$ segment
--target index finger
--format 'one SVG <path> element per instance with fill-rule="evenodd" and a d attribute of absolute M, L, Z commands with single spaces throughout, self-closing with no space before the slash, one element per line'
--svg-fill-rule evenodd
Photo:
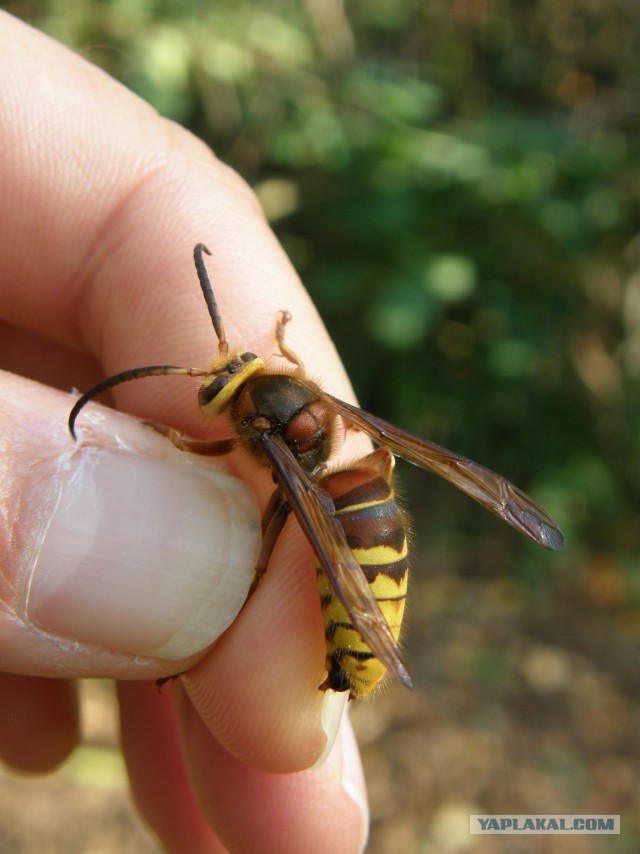
<path fill-rule="evenodd" d="M 268 227 L 250 191 L 197 140 L 163 119 L 111 79 L 43 36 L 3 14 L 4 46 L 0 106 L 5 151 L 0 166 L 1 195 L 12 200 L 0 213 L 0 317 L 17 327 L 98 360 L 106 373 L 157 362 L 206 366 L 216 342 L 192 270 L 191 251 L 194 242 L 205 241 L 213 253 L 209 267 L 229 338 L 267 356 L 274 350 L 273 328 L 276 311 L 287 307 L 295 317 L 288 340 L 314 376 L 339 397 L 351 397 L 348 383 L 330 341 L 298 279 Z M 308 766 L 323 748 L 322 695 L 316 690 L 322 676 L 323 636 L 312 561 L 306 542 L 295 526 L 288 525 L 263 583 L 229 632 L 189 677 L 188 690 L 209 727 L 231 753 L 268 770 L 288 770 Z M 121 386 L 114 395 L 120 408 L 174 425 L 194 435 L 221 435 L 222 425 L 203 425 L 189 380 L 160 378 Z M 270 488 L 268 475 L 241 459 L 233 460 L 234 469 L 253 484 L 263 503 Z M 358 437 L 348 438 L 354 449 Z"/>

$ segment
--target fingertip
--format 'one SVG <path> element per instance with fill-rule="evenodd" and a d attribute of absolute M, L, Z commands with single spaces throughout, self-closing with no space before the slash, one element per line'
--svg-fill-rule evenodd
<path fill-rule="evenodd" d="M 0 416 L 0 433 L 11 452 L 0 467 L 0 561 L 3 566 L 0 669 L 43 676 L 162 676 L 180 671 L 206 650 L 234 619 L 246 599 L 260 542 L 259 518 L 253 492 L 239 479 L 214 466 L 194 461 L 133 419 L 95 406 L 86 415 L 80 445 L 73 445 L 64 427 L 70 404 L 69 396 L 15 376 L 0 372 L 3 406 Z"/>
<path fill-rule="evenodd" d="M 78 744 L 80 737 L 80 726 L 75 682 L 65 679 L 52 679 L 26 676 L 18 674 L 0 673 L 0 757 L 6 764 L 19 771 L 31 773 L 46 773 L 52 771 L 66 759 Z"/>
<path fill-rule="evenodd" d="M 117 683 L 120 712 L 121 745 L 127 766 L 133 796 L 141 814 L 163 843 L 167 851 L 187 851 L 191 854 L 221 854 L 225 851 L 204 819 L 196 801 L 190 784 L 178 735 L 174 704 L 169 691 L 159 693 L 151 682 L 127 681 Z"/>
<path fill-rule="evenodd" d="M 184 675 L 183 683 L 193 704 L 211 732 L 232 755 L 260 769 L 271 772 L 292 772 L 311 767 L 325 754 L 335 736 L 343 702 L 318 689 L 325 676 L 324 666 L 325 652 L 323 628 L 312 557 L 296 526 L 287 526 L 277 545 L 273 563 L 260 585 L 231 628 L 214 647 L 209 655 Z"/>
<path fill-rule="evenodd" d="M 233 851 L 260 851 L 264 854 L 305 851 L 313 854 L 336 850 L 350 852 L 362 851 L 367 835 L 368 814 L 357 750 L 347 725 L 322 767 L 289 774 L 271 773 L 249 766 L 227 752 L 211 734 L 179 686 L 174 690 L 181 727 L 182 744 L 192 783 L 203 813 L 222 841 Z"/>

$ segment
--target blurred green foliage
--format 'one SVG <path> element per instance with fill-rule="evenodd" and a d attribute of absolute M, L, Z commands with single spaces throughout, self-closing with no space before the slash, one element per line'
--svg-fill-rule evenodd
<path fill-rule="evenodd" d="M 457 802 L 466 829 L 468 803 L 482 803 L 484 811 L 622 812 L 624 833 L 615 850 L 638 851 L 638 650 L 640 635 L 640 492 L 640 4 L 627 0 L 427 0 L 52 0 L 22 0 L 8 9 L 82 53 L 155 106 L 162 114 L 191 128 L 253 185 L 274 228 L 326 321 L 364 407 L 477 460 L 524 486 L 556 516 L 568 538 L 564 552 L 550 556 L 509 531 L 446 485 L 409 466 L 399 466 L 416 539 L 407 639 L 410 667 L 424 693 L 386 697 L 354 711 L 369 764 L 374 828 L 370 851 L 418 850 Z M 402 847 L 403 832 L 421 843 Z"/>
<path fill-rule="evenodd" d="M 342 4 L 339 0 L 200 1 L 192 0 L 32 0 L 9 8 L 95 61 L 169 117 L 190 127 L 253 184 L 280 238 L 333 333 L 363 406 L 507 474 L 538 497 L 563 524 L 571 548 L 552 564 L 524 543 L 509 540 L 509 562 L 522 567 L 523 578 L 543 579 L 556 571 L 579 586 L 602 555 L 625 587 L 620 608 L 637 606 L 640 593 L 637 577 L 640 434 L 638 377 L 640 373 L 640 174 L 638 170 L 640 110 L 640 5 L 614 0 L 521 2 L 372 0 Z M 420 474 L 406 476 L 424 545 L 452 541 L 454 527 L 490 538 L 505 536 L 486 515 Z"/>

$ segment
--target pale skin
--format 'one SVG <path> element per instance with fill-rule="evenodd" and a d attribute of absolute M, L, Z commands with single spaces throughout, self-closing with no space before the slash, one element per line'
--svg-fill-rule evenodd
<path fill-rule="evenodd" d="M 21 397 L 20 374 L 61 390 L 84 387 L 117 370 L 162 362 L 206 368 L 218 346 L 195 277 L 191 255 L 194 243 L 204 241 L 212 252 L 208 268 L 224 320 L 228 341 L 268 357 L 277 352 L 276 322 L 282 309 L 292 312 L 285 339 L 314 379 L 343 400 L 354 396 L 330 340 L 300 282 L 270 230 L 250 189 L 202 144 L 79 57 L 4 13 L 0 13 L 0 131 L 2 142 L 0 168 L 0 326 L 0 367 L 19 377 L 0 376 L 0 400 Z M 350 731 L 341 732 L 327 761 L 318 770 L 306 771 L 326 749 L 326 735 L 320 725 L 323 697 L 317 688 L 323 678 L 323 636 L 311 551 L 296 525 L 290 521 L 278 542 L 266 575 L 230 630 L 173 685 L 158 693 L 152 679 L 169 675 L 166 663 L 141 673 L 135 657 L 121 656 L 109 675 L 118 680 L 123 746 L 134 796 L 147 821 L 169 851 L 357 851 L 363 837 L 362 815 L 341 784 L 347 762 L 363 803 L 363 784 Z M 9 622 L 1 628 L 5 673 L 0 676 L 0 757 L 16 768 L 38 772 L 53 768 L 76 746 L 78 735 L 73 678 L 59 678 L 61 662 L 43 647 L 37 674 L 19 669 L 16 637 Z M 207 424 L 197 410 L 196 381 L 181 376 L 128 383 L 114 390 L 113 402 L 124 411 L 174 427 L 197 439 L 227 436 L 224 424 Z M 62 391 L 31 411 L 34 437 L 56 434 L 68 415 L 70 397 Z M 233 471 L 252 485 L 263 508 L 273 487 L 268 474 L 234 452 L 228 460 Z M 351 460 L 369 449 L 361 435 L 348 434 L 336 457 Z M 30 454 L 31 448 L 4 441 L 2 455 Z M 0 495 L 3 506 L 16 506 L 17 496 Z M 10 435 L 0 407 L 0 438 Z M 65 662 L 65 672 L 73 677 L 73 662 Z M 18 514 L 11 524 L 29 526 Z M 12 579 L 4 577 L 0 598 Z"/>

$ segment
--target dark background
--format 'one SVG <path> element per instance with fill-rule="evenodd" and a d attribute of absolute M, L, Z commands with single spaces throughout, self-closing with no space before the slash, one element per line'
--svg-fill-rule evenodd
<path fill-rule="evenodd" d="M 410 466 L 399 465 L 402 492 L 413 519 L 414 551 L 406 647 L 416 692 L 390 685 L 380 699 L 353 708 L 370 788 L 372 815 L 371 852 L 636 851 L 640 848 L 640 607 L 638 496 L 640 336 L 640 5 L 630 0 L 536 0 L 532 2 L 368 0 L 362 3 L 327 0 L 244 2 L 52 0 L 9 4 L 9 10 L 66 43 L 132 88 L 164 114 L 191 128 L 250 182 L 332 333 L 363 407 L 501 472 L 531 493 L 559 520 L 567 538 L 565 551 L 551 555 L 527 542 L 447 485 Z M 101 771 L 112 737 L 90 724 L 83 774 L 109 796 L 86 825 L 79 821 L 77 764 L 39 784 L 3 778 L 0 834 L 17 833 L 10 795 L 33 813 L 11 851 L 88 851 L 90 834 L 119 840 L 99 851 L 127 851 L 126 833 L 138 834 Z M 622 813 L 621 837 L 470 839 L 468 813 Z M 55 809 L 42 807 L 43 786 L 49 786 Z M 32 850 L 31 824 L 43 837 Z M 88 692 L 110 702 L 102 689 Z"/>

